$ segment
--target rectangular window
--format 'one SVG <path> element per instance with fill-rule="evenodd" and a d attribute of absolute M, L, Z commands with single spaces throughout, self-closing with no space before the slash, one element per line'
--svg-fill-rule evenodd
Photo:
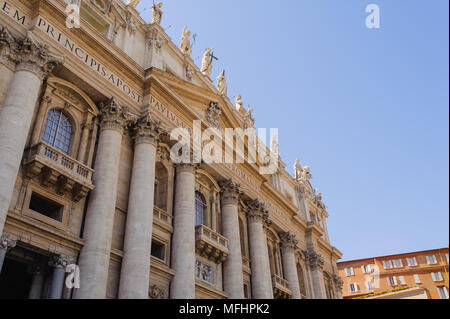
<path fill-rule="evenodd" d="M 437 260 L 435 255 L 430 255 L 432 256 L 426 256 L 427 263 L 430 264 L 436 264 L 437 262 Z"/>
<path fill-rule="evenodd" d="M 435 282 L 439 281 L 443 281 L 443 278 L 441 273 L 439 272 L 435 273 L 432 273 L 432 277 Z"/>
<path fill-rule="evenodd" d="M 58 221 L 62 223 L 64 206 L 60 204 L 43 197 L 35 193 L 32 193 L 29 205 L 29 209 L 33 210 L 33 211 Z"/>
<path fill-rule="evenodd" d="M 401 285 L 406 285 L 406 281 L 404 276 L 399 276 L 399 280 Z"/>
<path fill-rule="evenodd" d="M 417 262 L 416 258 L 414 257 L 410 258 L 407 258 L 407 262 L 408 266 L 416 266 L 418 265 Z"/>
<path fill-rule="evenodd" d="M 394 269 L 395 268 L 399 268 L 403 267 L 403 264 L 401 259 L 397 259 L 393 260 Z"/>
<path fill-rule="evenodd" d="M 368 291 L 373 291 L 374 289 L 372 281 L 367 281 L 366 284 Z"/>
<path fill-rule="evenodd" d="M 391 269 L 392 267 L 392 261 L 390 260 L 386 260 L 388 261 L 382 261 L 383 265 L 384 268 L 387 269 Z"/>
<path fill-rule="evenodd" d="M 151 254 L 154 257 L 159 259 L 163 261 L 165 261 L 165 245 L 155 241 L 152 241 Z"/>
<path fill-rule="evenodd" d="M 361 265 L 362 272 L 366 274 L 366 273 L 370 273 L 371 271 L 371 265 L 363 265 L 362 267 Z"/>
<path fill-rule="evenodd" d="M 449 297 L 447 289 L 445 286 L 442 286 L 437 288 L 441 299 L 449 299 Z"/>
<path fill-rule="evenodd" d="M 420 282 L 421 284 L 421 280 L 419 275 L 417 274 L 415 274 L 414 277 L 415 283 L 419 284 Z"/>
<path fill-rule="evenodd" d="M 396 286 L 397 284 L 397 280 L 395 276 L 393 277 L 389 277 L 388 280 L 390 285 L 392 286 Z"/>
<path fill-rule="evenodd" d="M 355 283 L 351 283 L 349 286 L 349 291 L 353 293 L 358 291 L 358 285 Z"/>
<path fill-rule="evenodd" d="M 348 267 L 350 268 L 345 268 L 346 275 L 347 277 L 352 276 L 354 276 L 354 271 L 353 267 Z"/>

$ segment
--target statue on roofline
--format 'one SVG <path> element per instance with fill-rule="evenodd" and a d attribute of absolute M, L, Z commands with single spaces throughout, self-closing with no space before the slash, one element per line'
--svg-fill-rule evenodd
<path fill-rule="evenodd" d="M 163 5 L 163 3 L 161 2 L 157 4 L 153 4 L 151 8 L 152 8 L 152 23 L 155 23 L 159 25 L 161 24 L 163 12 L 161 9 Z"/>

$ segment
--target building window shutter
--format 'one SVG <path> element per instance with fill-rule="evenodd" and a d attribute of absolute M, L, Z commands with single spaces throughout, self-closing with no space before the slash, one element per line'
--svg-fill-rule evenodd
<path fill-rule="evenodd" d="M 415 283 L 421 283 L 420 276 L 417 274 L 415 274 L 414 277 Z"/>
<path fill-rule="evenodd" d="M 362 273 L 366 273 L 366 270 L 364 265 L 361 266 L 362 272 Z"/>

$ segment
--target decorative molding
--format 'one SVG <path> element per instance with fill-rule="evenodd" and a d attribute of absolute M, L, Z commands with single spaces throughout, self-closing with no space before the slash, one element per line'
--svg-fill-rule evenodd
<path fill-rule="evenodd" d="M 42 80 L 47 77 L 57 65 L 64 63 L 64 58 L 51 55 L 48 51 L 50 46 L 38 42 L 31 31 L 27 31 L 27 36 L 23 39 L 18 39 L 13 37 L 6 27 L 0 25 L 0 59 L 8 66 L 15 69 L 15 71 L 27 70 L 37 75 Z"/>
<path fill-rule="evenodd" d="M 324 263 L 324 259 L 320 254 L 313 250 L 311 250 L 305 253 L 306 259 L 308 261 L 309 265 L 312 270 L 319 269 L 323 269 Z"/>
<path fill-rule="evenodd" d="M 212 126 L 216 128 L 220 128 L 220 122 L 222 113 L 222 109 L 219 103 L 217 102 L 210 102 L 209 107 L 206 111 L 206 115 L 205 117 L 208 123 L 212 125 Z"/>
<path fill-rule="evenodd" d="M 211 285 L 215 286 L 216 284 L 216 271 L 215 267 L 197 260 L 196 261 L 196 278 Z"/>
<path fill-rule="evenodd" d="M 123 135 L 123 129 L 130 123 L 131 118 L 128 112 L 128 107 L 119 104 L 113 96 L 108 102 L 104 103 L 100 103 L 99 107 L 101 114 L 101 130 L 105 130 L 110 129 L 120 131 Z"/>
<path fill-rule="evenodd" d="M 152 299 L 157 299 L 161 300 L 162 299 L 166 299 L 166 294 L 165 289 L 162 288 L 157 286 L 158 285 L 151 285 L 149 291 L 149 297 Z"/>
<path fill-rule="evenodd" d="M 146 43 L 148 48 L 154 52 L 159 55 L 161 54 L 161 51 L 164 44 L 164 39 L 159 34 L 158 30 L 156 29 L 150 29 L 146 34 Z"/>
<path fill-rule="evenodd" d="M 162 132 L 160 125 L 160 121 L 154 120 L 149 113 L 147 114 L 137 120 L 134 124 L 132 129 L 133 131 L 133 136 L 136 145 L 145 143 L 150 144 L 157 146 L 160 140 L 160 136 Z"/>
<path fill-rule="evenodd" d="M 74 260 L 74 258 L 69 256 L 59 255 L 54 255 L 50 258 L 49 265 L 49 266 L 58 269 L 64 269 L 69 265 L 73 264 Z"/>
<path fill-rule="evenodd" d="M 17 239 L 8 234 L 5 234 L 0 237 L 0 249 L 7 250 L 9 250 L 15 247 L 17 243 Z"/>
<path fill-rule="evenodd" d="M 14 70 L 15 66 L 15 61 L 14 57 L 16 48 L 16 41 L 7 28 L 2 25 L 0 25 L 0 59 L 3 63 L 9 67 Z"/>
<path fill-rule="evenodd" d="M 338 289 L 338 293 L 341 292 L 342 292 L 343 288 L 344 282 L 340 276 L 336 274 L 333 274 L 332 277 L 334 283 L 336 288 L 337 291 Z"/>
<path fill-rule="evenodd" d="M 234 183 L 231 179 L 223 181 L 218 184 L 221 188 L 222 200 L 224 204 L 233 204 L 237 205 L 243 193 L 240 189 L 240 184 L 236 183 Z"/>
<path fill-rule="evenodd" d="M 298 243 L 300 242 L 296 239 L 296 235 L 289 232 L 285 232 L 280 234 L 281 243 L 282 247 L 286 249 L 290 249 L 294 250 L 298 248 Z"/>
<path fill-rule="evenodd" d="M 265 208 L 264 204 L 262 203 L 257 199 L 249 201 L 246 202 L 247 210 L 247 215 L 249 222 L 250 223 L 255 222 L 259 222 L 264 224 L 265 230 L 271 226 L 272 222 L 269 218 L 269 213 Z"/>

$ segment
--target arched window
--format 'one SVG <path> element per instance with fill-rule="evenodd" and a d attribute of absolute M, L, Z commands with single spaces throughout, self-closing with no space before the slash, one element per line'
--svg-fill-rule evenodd
<path fill-rule="evenodd" d="M 205 225 L 206 219 L 205 221 L 206 212 L 207 204 L 206 206 L 205 200 L 203 196 L 200 192 L 196 192 L 195 195 L 195 210 L 196 222 L 196 226 L 203 225 Z"/>
<path fill-rule="evenodd" d="M 60 151 L 66 154 L 70 153 L 69 152 L 73 129 L 69 119 L 61 110 L 53 109 L 49 111 L 46 121 L 43 134 L 42 141 Z"/>

